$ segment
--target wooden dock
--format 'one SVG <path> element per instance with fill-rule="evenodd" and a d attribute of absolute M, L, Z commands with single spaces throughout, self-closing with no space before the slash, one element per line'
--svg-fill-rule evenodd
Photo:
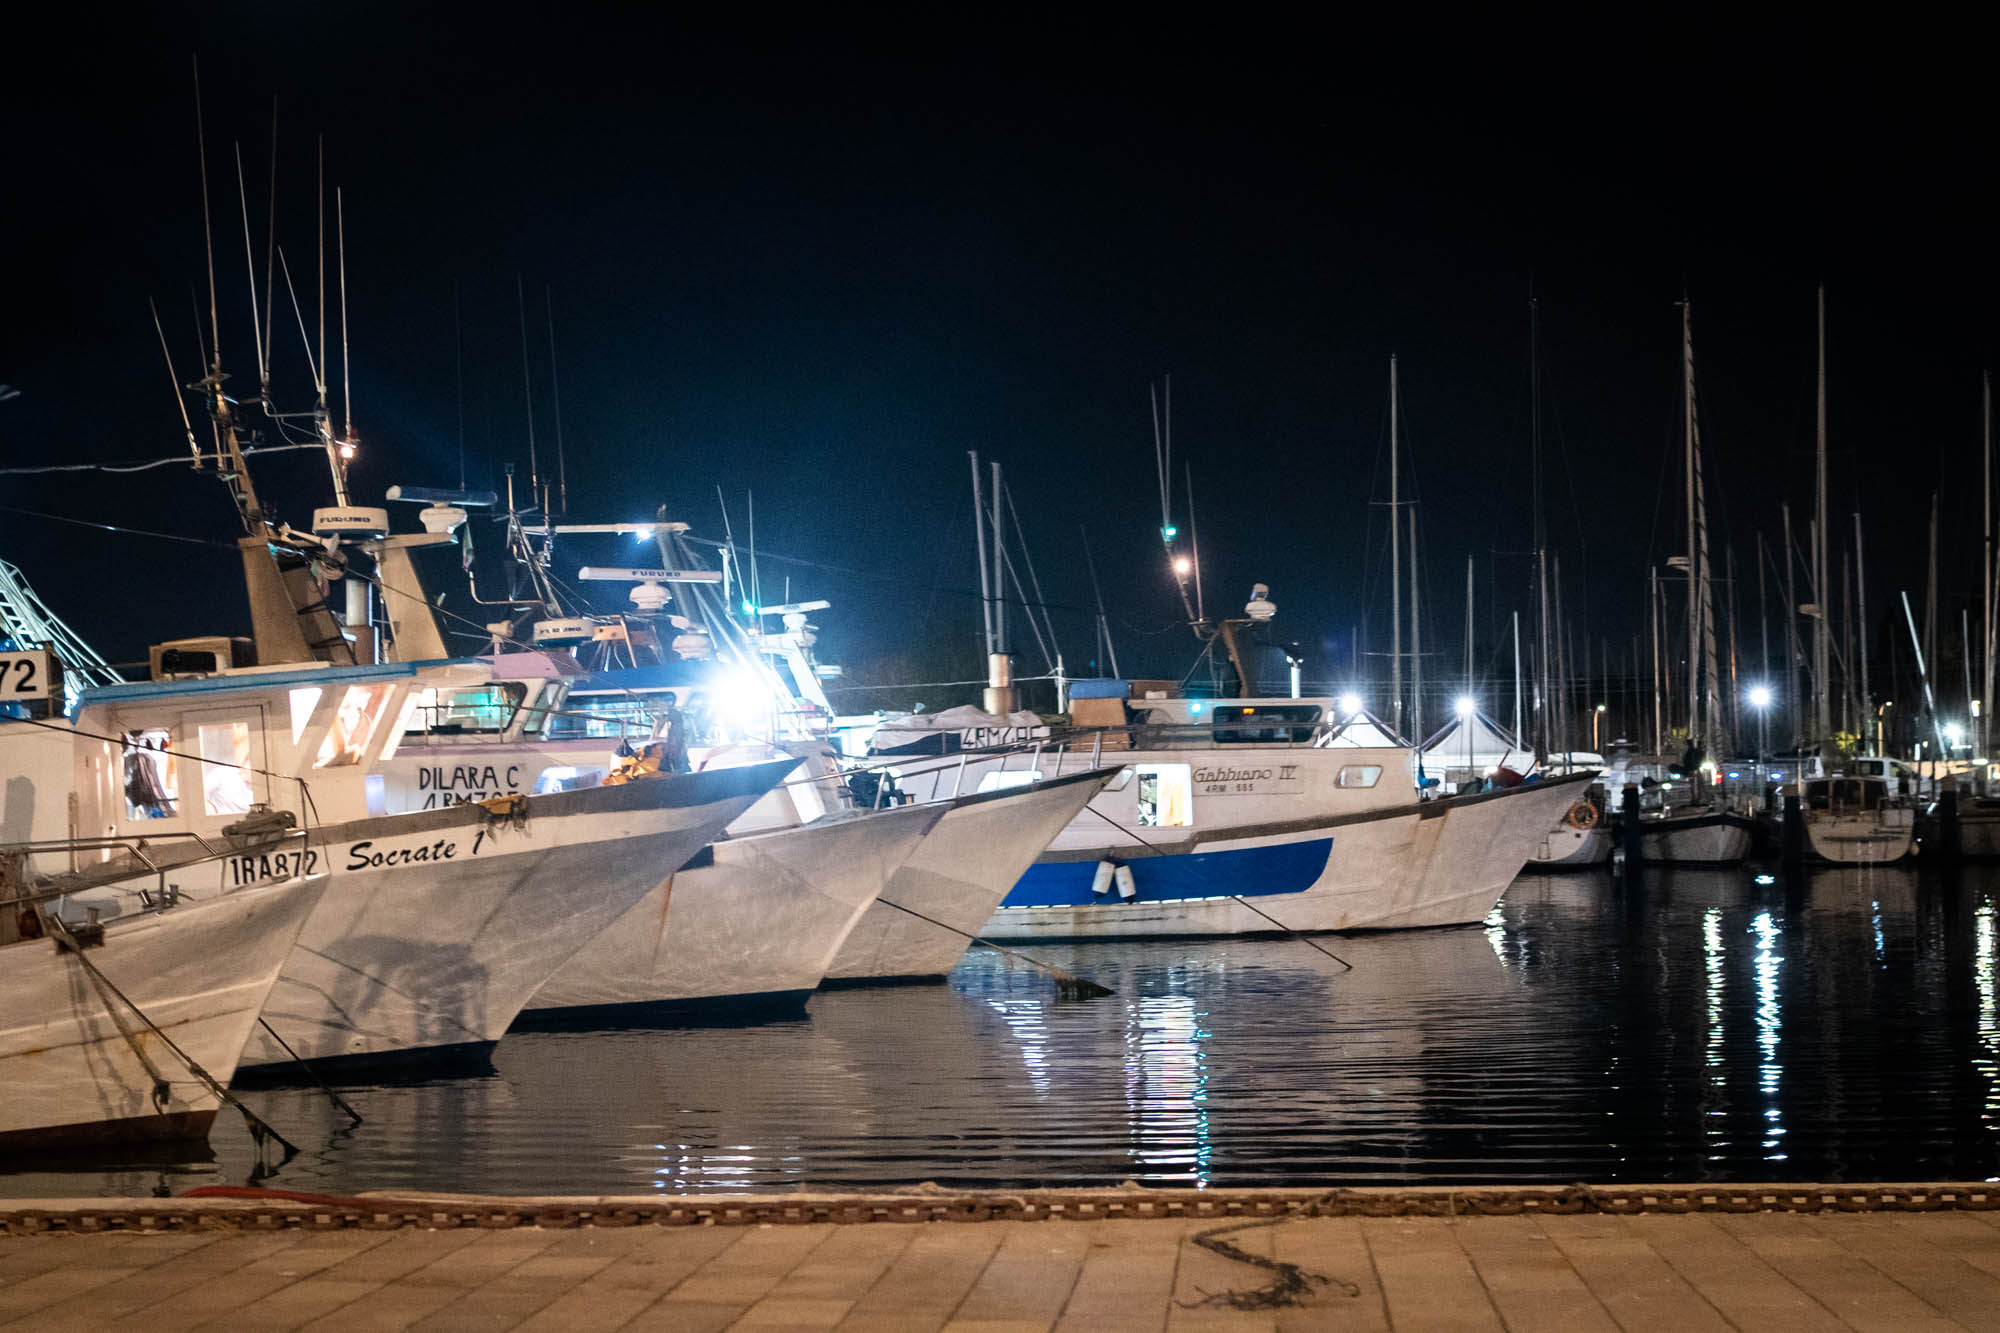
<path fill-rule="evenodd" d="M 1139 1330 L 1420 1329 L 1744 1329 L 2000 1329 L 2000 1214 L 1989 1201 L 1906 1194 L 1888 1206 L 1805 1206 L 1788 1186 L 1782 1211 L 1741 1211 L 1745 1194 L 1726 1194 L 1716 1207 L 1481 1213 L 1477 1191 L 1400 1208 L 1264 1208 L 1265 1216 L 1093 1215 L 1100 1220 L 1019 1220 L 1004 1206 L 988 1222 L 772 1221 L 741 1213 L 704 1224 L 617 1223 L 602 1200 L 593 1223 L 557 1206 L 539 1224 L 499 1211 L 459 1212 L 442 1228 L 293 1205 L 290 1212 L 219 1199 L 0 1203 L 0 1328 L 184 1330 L 595 1329 Z"/>

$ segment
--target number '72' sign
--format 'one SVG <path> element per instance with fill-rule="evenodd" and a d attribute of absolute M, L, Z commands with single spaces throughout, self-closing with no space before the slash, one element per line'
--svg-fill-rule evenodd
<path fill-rule="evenodd" d="M 0 653 L 0 702 L 49 698 L 59 679 L 52 652 L 45 650 Z"/>

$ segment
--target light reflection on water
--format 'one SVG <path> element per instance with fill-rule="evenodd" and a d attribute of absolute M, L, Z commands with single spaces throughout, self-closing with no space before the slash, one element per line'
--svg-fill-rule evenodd
<path fill-rule="evenodd" d="M 1041 946 L 1040 957 L 1115 988 L 1111 1000 L 1059 1002 L 1039 975 L 975 950 L 948 985 L 841 991 L 815 996 L 808 1018 L 749 1027 L 519 1034 L 501 1043 L 490 1075 L 346 1091 L 368 1121 L 352 1130 L 311 1090 L 257 1091 L 244 1099 L 306 1150 L 265 1184 L 308 1190 L 412 1189 L 566 1193 L 689 1193 L 938 1183 L 1005 1186 L 1139 1182 L 1182 1186 L 1477 1181 L 1985 1178 L 2000 1175 L 2000 1011 L 1996 1006 L 1996 872 L 1969 872 L 1957 884 L 1873 868 L 1759 885 L 1754 871 L 1656 873 L 1634 888 L 1604 876 L 1524 878 L 1480 927 L 1345 938 L 1334 944 L 1353 972 L 1299 943 L 1276 939 Z M 252 1156 L 239 1122 L 224 1114 L 210 1160 L 0 1174 L 4 1194 L 128 1193 L 248 1179 Z"/>

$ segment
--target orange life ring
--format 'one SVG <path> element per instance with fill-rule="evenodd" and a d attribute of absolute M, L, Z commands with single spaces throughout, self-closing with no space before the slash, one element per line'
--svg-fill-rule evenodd
<path fill-rule="evenodd" d="M 1570 826 L 1581 831 L 1589 831 L 1597 825 L 1600 816 L 1596 807 L 1588 801 L 1580 801 L 1573 805 L 1566 814 L 1564 822 Z"/>

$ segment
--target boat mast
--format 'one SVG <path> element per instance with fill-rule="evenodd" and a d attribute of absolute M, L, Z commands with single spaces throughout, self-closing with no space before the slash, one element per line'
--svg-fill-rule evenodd
<path fill-rule="evenodd" d="M 1792 747 L 1796 751 L 1802 742 L 1804 718 L 1799 690 L 1799 676 L 1800 646 L 1798 641 L 1796 620 L 1800 605 L 1796 596 L 1795 575 L 1796 557 L 1788 502 L 1781 502 L 1782 534 L 1786 557 L 1785 576 L 1786 616 L 1785 637 L 1788 674 L 1787 708 L 1793 724 Z"/>
<path fill-rule="evenodd" d="M 1980 760 L 1992 762 L 1992 712 L 1994 708 L 1994 388 L 1990 374 L 1980 371 L 1980 451 L 1984 456 L 1984 484 L 1980 498 L 1980 525 L 1986 534 L 1986 650 L 1980 654 Z M 1986 791 L 1986 762 L 1980 765 L 1980 791 Z M 1856 541 L 1860 530 L 1860 514 L 1856 514 Z"/>
<path fill-rule="evenodd" d="M 1518 610 L 1511 613 L 1514 674 L 1512 728 L 1515 743 L 1519 744 L 1522 737 L 1522 685 L 1519 615 Z"/>
<path fill-rule="evenodd" d="M 1395 732 L 1400 736 L 1404 734 L 1401 641 L 1401 518 L 1399 491 L 1399 395 L 1397 358 L 1393 353 L 1390 360 L 1390 521 L 1392 552 L 1392 647 L 1391 654 L 1392 694 L 1392 713 Z"/>
<path fill-rule="evenodd" d="M 1690 304 L 1685 298 L 1681 303 L 1683 319 L 1684 464 L 1687 536 L 1688 620 L 1687 638 L 1688 688 L 1688 743 L 1691 748 L 1698 747 L 1702 722 L 1701 666 L 1698 656 L 1701 647 L 1702 613 L 1699 522 L 1690 308 Z"/>
<path fill-rule="evenodd" d="M 1984 537 L 1984 561 L 1983 636 L 1981 714 L 1979 722 L 1979 756 L 1984 762 L 1991 759 L 1990 737 L 1995 679 L 1994 664 L 1994 579 L 1995 557 L 1992 512 L 1992 449 L 1990 433 L 1990 374 L 1982 372 L 1983 531 Z M 1982 763 L 1980 789 L 1984 792 L 1986 765 Z"/>
<path fill-rule="evenodd" d="M 1547 763 L 1549 733 L 1548 720 L 1550 677 L 1550 642 L 1547 541 L 1543 503 L 1543 464 L 1539 421 L 1538 298 L 1530 294 L 1531 448 L 1532 524 L 1535 552 L 1538 605 L 1536 671 L 1534 706 L 1535 731 L 1534 746 L 1537 765 Z"/>
<path fill-rule="evenodd" d="M 1664 749 L 1664 722 L 1665 690 L 1662 678 L 1662 640 L 1661 625 L 1662 613 L 1660 581 L 1658 567 L 1650 569 L 1650 592 L 1649 625 L 1651 635 L 1653 702 L 1653 751 L 1658 756 Z"/>
<path fill-rule="evenodd" d="M 1815 668 L 1817 741 L 1823 746 L 1830 731 L 1830 702 L 1828 690 L 1828 630 L 1826 601 L 1829 576 L 1827 554 L 1828 539 L 1827 500 L 1828 472 L 1826 387 L 1826 334 L 1824 284 L 1818 288 L 1818 362 L 1816 416 L 1817 420 L 1817 525 L 1815 583 L 1815 599 L 1817 610 L 1815 642 Z"/>
<path fill-rule="evenodd" d="M 1410 552 L 1410 586 L 1412 689 L 1411 699 L 1412 741 L 1419 743 L 1424 739 L 1422 697 L 1423 692 L 1418 567 L 1416 533 L 1416 513 L 1413 505 L 1409 517 Z"/>
<path fill-rule="evenodd" d="M 1858 722 L 1863 741 L 1861 747 L 1865 752 L 1869 722 L 1873 712 L 1872 696 L 1869 685 L 1867 628 L 1863 537 L 1860 512 L 1854 512 L 1855 543 L 1854 557 L 1857 634 L 1856 656 L 1858 660 L 1860 679 L 1860 708 Z"/>

